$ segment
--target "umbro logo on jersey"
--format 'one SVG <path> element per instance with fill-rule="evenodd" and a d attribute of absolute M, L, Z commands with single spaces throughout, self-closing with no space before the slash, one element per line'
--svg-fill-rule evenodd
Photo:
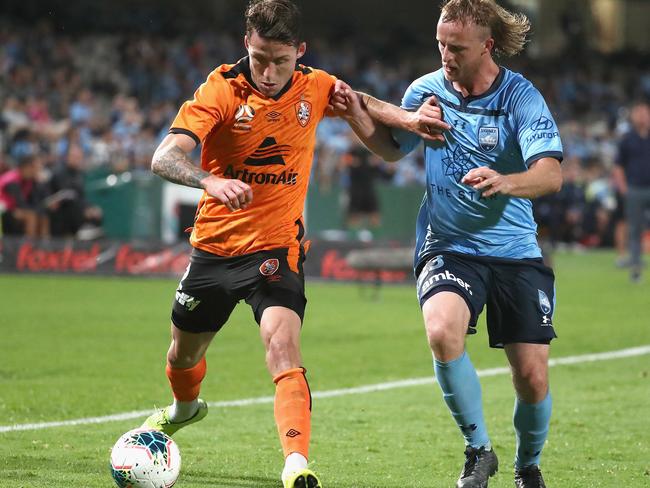
<path fill-rule="evenodd" d="M 276 140 L 272 137 L 267 137 L 261 144 L 244 162 L 244 164 L 252 166 L 281 165 L 286 165 L 283 156 L 287 156 L 291 150 L 291 146 L 282 144 L 277 144 Z"/>
<path fill-rule="evenodd" d="M 281 112 L 273 111 L 268 113 L 265 117 L 267 121 L 271 122 L 275 122 L 279 121 L 282 116 Z"/>

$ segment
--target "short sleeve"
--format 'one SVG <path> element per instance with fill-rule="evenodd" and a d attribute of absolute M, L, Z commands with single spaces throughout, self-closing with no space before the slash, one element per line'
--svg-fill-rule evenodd
<path fill-rule="evenodd" d="M 337 79 L 336 77 L 324 71 L 315 69 L 314 71 L 316 79 L 316 83 L 318 96 L 318 100 L 322 103 L 321 107 L 318 113 L 321 114 L 321 119 L 326 115 L 325 113 Z"/>
<path fill-rule="evenodd" d="M 419 145 L 421 138 L 415 133 L 401 129 L 392 128 L 391 133 L 401 152 L 407 154 L 414 150 Z M 402 99 L 401 108 L 410 111 L 415 111 L 423 104 L 422 96 L 419 91 L 415 86 L 415 84 L 411 84 L 407 89 Z"/>
<path fill-rule="evenodd" d="M 199 145 L 215 126 L 223 121 L 229 104 L 233 98 L 232 88 L 219 71 L 215 70 L 209 75 L 207 79 L 196 91 L 193 99 L 185 102 L 180 109 L 170 128 L 170 133 L 183 133 L 192 137 Z"/>
<path fill-rule="evenodd" d="M 539 91 L 530 84 L 523 89 L 520 96 L 516 97 L 513 109 L 518 141 L 526 166 L 530 166 L 534 162 L 545 157 L 551 157 L 563 161 L 563 149 L 559 132 L 557 125 L 544 99 Z"/>

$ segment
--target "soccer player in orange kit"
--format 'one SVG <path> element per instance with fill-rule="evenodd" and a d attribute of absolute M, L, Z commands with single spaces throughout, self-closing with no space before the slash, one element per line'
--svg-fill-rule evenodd
<path fill-rule="evenodd" d="M 260 0 L 251 2 L 246 11 L 246 32 L 244 43 L 249 55 L 235 64 L 220 65 L 197 90 L 192 101 L 184 102 L 169 132 L 156 151 L 152 161 L 152 172 L 172 182 L 203 189 L 190 240 L 193 247 L 189 266 L 178 287 L 171 317 L 172 342 L 167 355 L 167 372 L 175 402 L 147 419 L 144 426 L 170 434 L 205 417 L 208 405 L 199 396 L 200 385 L 206 373 L 205 351 L 242 298 L 253 310 L 266 351 L 266 364 L 275 384 L 275 417 L 285 458 L 282 480 L 285 488 L 316 488 L 322 486 L 315 473 L 307 467 L 311 425 L 311 396 L 299 348 L 299 337 L 306 303 L 302 265 L 305 258 L 303 212 L 319 121 L 324 117 L 337 80 L 326 72 L 297 64 L 307 46 L 302 39 L 300 12 L 292 0 Z M 189 154 L 201 143 L 201 168 L 192 164 Z"/>

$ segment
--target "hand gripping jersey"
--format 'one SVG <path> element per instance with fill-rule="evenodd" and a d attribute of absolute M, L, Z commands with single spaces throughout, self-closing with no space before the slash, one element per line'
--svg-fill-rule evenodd
<path fill-rule="evenodd" d="M 557 126 L 541 94 L 520 74 L 502 68 L 489 91 L 479 96 L 464 97 L 445 79 L 442 69 L 421 77 L 408 88 L 403 98 L 402 107 L 408 110 L 417 110 L 424 101 L 435 94 L 443 111 L 444 119 L 453 128 L 445 134 L 445 143 L 425 143 L 427 187 L 416 225 L 416 265 L 425 257 L 441 251 L 450 251 L 473 255 L 520 259 L 541 257 L 541 253 L 536 240 L 536 226 L 532 213 L 532 202 L 528 199 L 499 195 L 483 199 L 481 193 L 462 183 L 462 178 L 473 168 L 487 166 L 502 174 L 525 172 L 533 162 L 545 157 L 551 157 L 562 161 L 562 146 Z M 420 138 L 412 133 L 392 131 L 403 152 L 409 152 L 418 145 Z"/>
<path fill-rule="evenodd" d="M 252 186 L 253 202 L 247 209 L 230 212 L 221 202 L 204 192 L 198 206 L 190 242 L 195 247 L 220 256 L 232 256 L 279 248 L 289 248 L 291 257 L 297 261 L 300 242 L 304 236 L 303 211 L 314 151 L 317 125 L 324 115 L 336 79 L 323 71 L 298 65 L 290 81 L 279 94 L 271 98 L 262 95 L 251 81 L 248 57 L 233 65 L 223 65 L 214 70 L 195 93 L 194 99 L 183 104 L 169 132 L 187 134 L 202 144 L 201 163 L 203 169 L 220 178 L 236 178 Z M 238 122 L 250 124 L 253 130 L 245 131 L 235 126 Z"/>

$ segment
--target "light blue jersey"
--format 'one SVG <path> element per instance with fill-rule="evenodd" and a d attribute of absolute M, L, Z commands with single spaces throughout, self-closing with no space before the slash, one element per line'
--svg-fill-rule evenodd
<path fill-rule="evenodd" d="M 473 168 L 487 166 L 502 174 L 524 172 L 534 162 L 544 157 L 552 157 L 562 161 L 562 146 L 557 126 L 541 94 L 532 84 L 522 76 L 502 67 L 498 76 L 489 90 L 481 96 L 463 97 L 444 76 L 442 69 L 424 76 L 413 82 L 404 95 L 402 108 L 413 111 L 432 95 L 436 96 L 443 110 L 444 120 L 453 127 L 445 133 L 445 143 L 425 142 L 425 154 L 427 177 L 427 190 L 418 217 L 416 232 L 416 264 L 425 257 L 443 250 L 481 256 L 522 259 L 542 257 L 536 238 L 536 224 L 533 218 L 532 202 L 528 199 L 498 195 L 482 199 L 481 193 L 461 183 L 461 179 Z M 411 152 L 420 142 L 419 136 L 409 132 L 394 130 L 393 134 L 403 153 Z"/>

